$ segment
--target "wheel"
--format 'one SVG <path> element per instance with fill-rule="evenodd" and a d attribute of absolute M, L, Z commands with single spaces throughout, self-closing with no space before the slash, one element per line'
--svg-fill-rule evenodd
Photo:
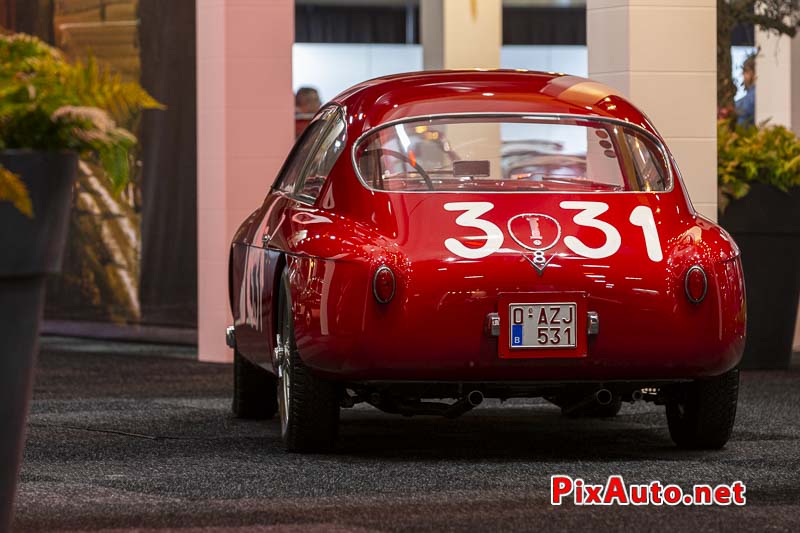
<path fill-rule="evenodd" d="M 739 370 L 735 369 L 714 378 L 700 380 L 677 387 L 672 393 L 666 404 L 666 413 L 670 434 L 674 442 L 681 448 L 700 449 L 720 449 L 726 444 L 731 434 L 734 423 L 737 405 L 739 382 Z"/>
<path fill-rule="evenodd" d="M 278 306 L 278 324 L 276 338 L 276 353 L 278 361 L 278 401 L 281 423 L 281 433 L 286 449 L 292 452 L 323 452 L 333 449 L 338 434 L 340 390 L 335 383 L 323 379 L 313 374 L 300 358 L 295 341 L 292 307 L 287 275 L 285 271 L 281 278 Z"/>
<path fill-rule="evenodd" d="M 567 407 L 562 407 L 562 415 L 571 418 L 608 418 L 615 417 L 621 409 L 622 401 L 619 396 L 615 396 L 609 404 L 601 405 L 603 404 L 593 403 L 571 410 Z"/>
<path fill-rule="evenodd" d="M 235 348 L 233 365 L 234 379 L 234 385 L 232 411 L 236 417 L 246 419 L 271 419 L 277 411 L 278 405 L 276 386 L 277 379 L 273 374 L 248 360 Z"/>

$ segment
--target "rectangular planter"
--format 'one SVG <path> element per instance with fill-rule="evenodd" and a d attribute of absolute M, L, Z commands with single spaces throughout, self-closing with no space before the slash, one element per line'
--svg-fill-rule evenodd
<path fill-rule="evenodd" d="M 720 217 L 719 223 L 731 233 L 741 250 L 745 278 L 747 305 L 747 341 L 741 367 L 753 369 L 788 369 L 791 360 L 792 348 L 800 291 L 800 189 L 796 188 L 787 193 L 768 185 L 755 183 L 746 197 L 732 202 Z"/>
<path fill-rule="evenodd" d="M 24 444 L 25 426 L 31 393 L 37 351 L 38 335 L 44 301 L 46 275 L 59 271 L 66 235 L 72 187 L 77 171 L 77 156 L 70 152 L 0 151 L 0 164 L 21 177 L 30 193 L 35 218 L 26 217 L 8 202 L 0 202 L 0 290 L 0 466 L 0 531 L 9 531 L 17 478 Z"/>

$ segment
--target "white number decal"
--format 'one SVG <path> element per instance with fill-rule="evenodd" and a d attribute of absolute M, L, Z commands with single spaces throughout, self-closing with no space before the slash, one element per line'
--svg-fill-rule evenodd
<path fill-rule="evenodd" d="M 479 240 L 485 240 L 485 244 L 478 248 L 471 248 L 454 238 L 449 238 L 444 241 L 445 247 L 454 254 L 467 259 L 478 259 L 486 257 L 494 253 L 500 249 L 503 243 L 504 237 L 501 229 L 495 224 L 478 218 L 492 209 L 494 205 L 489 202 L 454 202 L 443 205 L 446 211 L 465 211 L 454 221 L 460 226 L 479 229 L 486 235 L 470 236 L 471 239 Z"/>
<path fill-rule="evenodd" d="M 648 256 L 651 261 L 656 262 L 660 262 L 663 258 L 661 246 L 652 210 L 646 206 L 637 206 L 631 213 L 629 220 L 633 225 L 641 227 L 643 232 Z"/>
<path fill-rule="evenodd" d="M 475 228 L 482 231 L 485 235 L 469 236 L 470 240 L 484 240 L 485 244 L 478 248 L 467 247 L 456 238 L 447 238 L 444 242 L 446 248 L 453 254 L 468 259 L 478 259 L 486 257 L 498 251 L 503 246 L 504 236 L 502 230 L 491 222 L 479 218 L 495 207 L 491 202 L 454 202 L 443 205 L 446 211 L 464 211 L 456 219 L 456 223 L 462 227 Z M 574 215 L 573 220 L 578 225 L 597 229 L 603 232 L 606 242 L 598 248 L 589 247 L 575 236 L 564 236 L 564 244 L 575 254 L 592 259 L 601 259 L 609 257 L 616 253 L 621 245 L 621 236 L 618 230 L 610 224 L 595 218 L 609 210 L 609 205 L 603 202 L 579 201 L 562 201 L 559 206 L 563 209 L 581 211 Z M 652 262 L 660 262 L 663 258 L 660 240 L 652 210 L 646 206 L 636 206 L 628 219 L 633 225 L 642 228 L 648 257 Z M 538 265 L 547 263 L 543 251 L 536 251 L 533 255 L 533 262 Z M 532 234 L 538 233 L 539 228 L 531 223 Z"/>
<path fill-rule="evenodd" d="M 598 248 L 592 248 L 586 245 L 574 236 L 568 236 L 564 238 L 564 244 L 573 252 L 584 257 L 595 259 L 607 258 L 617 252 L 621 244 L 621 237 L 617 229 L 607 222 L 595 218 L 608 210 L 609 206 L 603 202 L 575 201 L 564 201 L 559 204 L 562 209 L 582 210 L 572 218 L 575 223 L 582 226 L 596 228 L 604 233 L 606 242 Z"/>

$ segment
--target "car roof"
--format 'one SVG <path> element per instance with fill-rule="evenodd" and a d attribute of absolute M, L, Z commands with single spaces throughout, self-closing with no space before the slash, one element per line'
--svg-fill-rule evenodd
<path fill-rule="evenodd" d="M 525 113 L 550 113 L 605 117 L 634 123 L 655 134 L 655 129 L 644 114 L 613 89 L 601 83 L 584 78 L 560 73 L 519 70 L 496 70 L 474 69 L 412 72 L 376 78 L 357 85 L 336 96 L 332 102 L 341 106 L 346 112 L 350 126 L 362 131 L 396 120 L 410 117 L 460 113 L 491 113 L 502 114 Z"/>

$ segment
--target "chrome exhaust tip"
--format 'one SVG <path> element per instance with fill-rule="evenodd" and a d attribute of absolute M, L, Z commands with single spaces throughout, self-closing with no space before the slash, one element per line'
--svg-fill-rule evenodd
<path fill-rule="evenodd" d="M 467 401 L 470 406 L 475 407 L 481 404 L 484 400 L 484 396 L 482 392 L 478 390 L 474 390 L 469 392 L 466 397 Z"/>
<path fill-rule="evenodd" d="M 610 404 L 613 400 L 613 394 L 607 389 L 600 389 L 595 392 L 595 399 L 598 404 L 602 405 L 606 405 Z"/>

